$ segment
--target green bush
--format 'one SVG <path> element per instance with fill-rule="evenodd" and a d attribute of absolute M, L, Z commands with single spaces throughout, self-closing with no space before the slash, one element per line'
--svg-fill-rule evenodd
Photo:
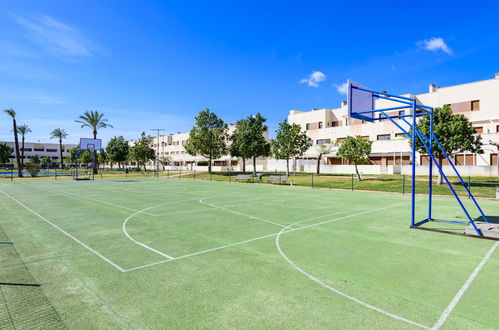
<path fill-rule="evenodd" d="M 27 170 L 31 176 L 32 177 L 36 177 L 37 175 L 40 171 L 40 165 L 33 162 L 29 162 L 25 164 L 26 171 Z"/>

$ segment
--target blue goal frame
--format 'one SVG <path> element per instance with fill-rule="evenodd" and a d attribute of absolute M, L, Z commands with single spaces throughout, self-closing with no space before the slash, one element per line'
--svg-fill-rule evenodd
<path fill-rule="evenodd" d="M 419 227 L 423 224 L 432 221 L 459 224 L 471 224 L 477 235 L 468 235 L 482 238 L 486 238 L 481 231 L 476 225 L 474 221 L 442 169 L 439 165 L 433 154 L 434 143 L 442 152 L 454 171 L 485 222 L 489 222 L 483 211 L 461 176 L 447 153 L 433 132 L 433 108 L 428 106 L 418 104 L 416 99 L 408 97 L 393 95 L 386 92 L 379 92 L 371 90 L 361 85 L 349 80 L 347 84 L 348 92 L 348 113 L 349 117 L 371 122 L 388 119 L 408 137 L 412 142 L 411 158 L 412 164 L 411 210 L 411 228 L 414 228 L 437 231 L 455 234 L 454 232 L 436 229 Z M 433 163 L 435 165 L 448 186 L 459 205 L 467 217 L 468 221 L 459 221 L 436 219 L 432 218 L 432 201 L 433 189 L 432 185 L 433 167 Z M 416 142 L 417 138 L 421 141 L 429 155 L 428 208 L 427 217 L 420 221 L 416 222 L 415 208 L 416 206 L 415 193 L 416 175 Z M 417 129 L 417 118 L 423 116 L 429 116 L 430 120 L 430 131 L 428 137 Z M 395 103 L 397 106 L 382 108 L 376 108 L 376 100 L 383 100 Z M 411 114 L 400 114 L 399 112 L 395 115 L 387 111 L 398 111 L 407 109 L 411 110 Z M 404 129 L 395 119 L 399 119 L 409 126 L 409 130 Z"/>

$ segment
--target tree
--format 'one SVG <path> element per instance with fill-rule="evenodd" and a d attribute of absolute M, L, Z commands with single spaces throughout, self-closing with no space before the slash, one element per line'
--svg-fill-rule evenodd
<path fill-rule="evenodd" d="M 44 157 L 42 157 L 40 161 L 41 165 L 42 168 L 47 169 L 48 169 L 52 162 L 51 158 L 46 156 Z"/>
<path fill-rule="evenodd" d="M 26 165 L 26 168 L 29 173 L 32 177 L 36 177 L 40 170 L 39 158 L 38 155 L 35 155 L 31 157 L 30 158 Z"/>
<path fill-rule="evenodd" d="M 12 154 L 14 150 L 8 145 L 5 143 L 0 143 L 0 163 L 5 164 L 9 162 L 10 155 Z"/>
<path fill-rule="evenodd" d="M 58 129 L 54 129 L 50 134 L 50 138 L 58 138 L 59 142 L 60 154 L 60 159 L 61 169 L 65 168 L 64 167 L 63 158 L 63 149 L 62 140 L 66 138 L 67 138 L 67 134 L 65 130 L 64 129 L 56 128 Z"/>
<path fill-rule="evenodd" d="M 130 153 L 131 158 L 138 163 L 139 169 L 142 162 L 145 172 L 146 170 L 146 162 L 155 159 L 156 155 L 154 149 L 150 147 L 151 142 L 152 138 L 146 136 L 144 131 L 142 132 L 141 137 L 133 147 L 131 148 Z"/>
<path fill-rule="evenodd" d="M 286 175 L 289 175 L 289 159 L 292 157 L 297 157 L 302 155 L 309 148 L 310 144 L 309 145 L 310 140 L 307 136 L 305 132 L 302 131 L 299 125 L 294 124 L 290 124 L 285 120 L 278 124 L 280 125 L 276 132 L 276 137 L 272 144 L 272 153 L 276 159 L 286 159 Z"/>
<path fill-rule="evenodd" d="M 76 122 L 81 124 L 81 127 L 88 127 L 92 129 L 93 137 L 95 139 L 97 138 L 97 134 L 99 129 L 110 127 L 113 128 L 113 126 L 107 122 L 109 120 L 104 118 L 104 114 L 97 111 L 90 110 L 92 111 L 86 111 L 82 116 L 81 114 Z M 94 164 L 94 174 L 97 174 L 97 167 L 98 169 L 97 159 L 95 159 L 96 164 Z M 95 150 L 94 152 L 94 158 L 95 156 Z"/>
<path fill-rule="evenodd" d="M 98 163 L 99 164 L 105 165 L 109 160 L 108 154 L 106 153 L 105 149 L 103 149 L 99 151 L 97 155 Z"/>
<path fill-rule="evenodd" d="M 77 160 L 79 164 L 87 164 L 91 163 L 92 159 L 92 153 L 88 150 L 82 150 L 77 146 L 69 150 L 68 161 L 74 164 L 75 164 Z M 76 155 L 78 152 L 78 160 L 77 158 L 76 160 Z"/>
<path fill-rule="evenodd" d="M 320 162 L 323 155 L 328 154 L 331 150 L 333 146 L 330 144 L 317 144 L 315 147 L 316 150 L 318 154 L 317 158 L 317 162 L 316 173 L 319 174 L 320 172 Z"/>
<path fill-rule="evenodd" d="M 480 135 L 475 135 L 476 132 L 470 121 L 463 114 L 453 114 L 449 106 L 446 105 L 441 108 L 434 108 L 433 117 L 433 132 L 448 155 L 466 151 L 482 154 L 483 152 L 482 148 L 483 144 Z M 430 130 L 430 120 L 429 116 L 425 116 L 418 121 L 416 128 L 425 136 L 429 136 Z M 435 141 L 433 144 L 433 155 L 438 161 L 439 166 L 442 167 L 443 159 L 446 157 Z M 416 138 L 416 148 L 419 153 L 428 154 L 428 152 L 419 138 Z M 442 178 L 439 171 L 437 184 L 442 184 Z M 412 147 L 412 140 L 410 140 L 411 145 Z"/>
<path fill-rule="evenodd" d="M 497 152 L 496 167 L 496 174 L 499 179 L 499 143 L 491 140 L 489 140 L 489 144 L 496 147 L 497 148 Z"/>
<path fill-rule="evenodd" d="M 355 165 L 355 169 L 358 181 L 361 181 L 361 177 L 359 173 L 357 165 L 370 164 L 369 156 L 371 152 L 372 145 L 372 141 L 366 140 L 360 136 L 348 136 L 345 141 L 341 143 L 337 152 L 337 156 L 347 160 L 351 163 Z"/>
<path fill-rule="evenodd" d="M 16 114 L 14 110 L 10 109 L 7 109 L 3 111 L 8 114 L 12 119 L 13 123 L 13 129 L 15 145 L 15 149 L 16 159 L 18 174 L 19 177 L 23 177 L 22 170 L 22 165 L 21 165 L 19 148 L 18 133 L 16 120 L 15 118 Z"/>
<path fill-rule="evenodd" d="M 24 167 L 24 157 L 25 141 L 25 135 L 31 132 L 31 130 L 27 124 L 24 124 L 22 125 L 17 126 L 18 133 L 21 135 L 21 166 Z"/>
<path fill-rule="evenodd" d="M 243 161 L 243 172 L 245 172 L 245 160 L 249 158 L 253 158 L 253 174 L 256 174 L 256 158 L 270 155 L 270 145 L 265 139 L 264 134 L 267 130 L 267 126 L 265 124 L 266 120 L 259 112 L 255 115 L 236 121 L 236 129 L 231 137 L 232 143 L 229 149 L 231 156 L 236 157 L 241 157 Z"/>
<path fill-rule="evenodd" d="M 213 112 L 212 112 L 207 108 L 199 112 L 198 116 L 195 117 L 196 124 L 190 131 L 189 141 L 185 147 L 186 151 L 191 155 L 200 155 L 208 159 L 208 170 L 211 174 L 212 160 L 221 156 L 227 152 L 227 124 Z"/>
<path fill-rule="evenodd" d="M 125 141 L 123 136 L 116 137 L 116 136 L 109 141 L 106 147 L 106 151 L 108 155 L 108 160 L 112 168 L 114 162 L 118 163 L 119 168 L 121 168 L 121 163 L 126 161 L 129 151 L 129 144 Z"/>

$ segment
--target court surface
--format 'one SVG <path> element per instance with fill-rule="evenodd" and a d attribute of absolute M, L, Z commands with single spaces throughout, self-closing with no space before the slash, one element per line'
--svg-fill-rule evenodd
<path fill-rule="evenodd" d="M 175 179 L 134 178 L 76 182 L 68 180 L 0 183 L 0 225 L 63 322 L 70 328 L 356 328 L 401 329 L 409 328 L 478 329 L 499 328 L 499 250 L 497 242 L 409 229 L 410 197 L 398 194 L 378 193 Z M 436 218 L 461 219 L 462 214 L 453 198 L 435 198 L 434 213 Z M 499 202 L 484 200 L 479 202 L 487 215 L 499 215 Z M 2 315 L 23 313 L 21 306 L 4 298 Z M 417 215 L 423 219 L 427 203 L 420 202 Z M 5 269 L 14 269 L 15 265 L 7 263 Z"/>

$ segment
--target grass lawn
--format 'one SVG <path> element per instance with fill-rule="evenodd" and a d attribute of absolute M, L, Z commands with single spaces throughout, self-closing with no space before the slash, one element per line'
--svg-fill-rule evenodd
<path fill-rule="evenodd" d="M 290 175 L 286 184 L 313 187 L 342 189 L 355 190 L 363 190 L 406 193 L 410 193 L 411 187 L 411 181 L 410 176 L 404 177 L 400 175 L 372 176 L 366 176 L 362 181 L 358 181 L 355 176 L 352 181 L 352 175 L 334 175 L 320 174 L 322 175 L 300 173 L 295 175 Z M 470 179 L 470 188 L 475 197 L 496 198 L 496 187 L 494 178 L 487 178 L 475 177 Z M 182 175 L 182 177 L 200 180 L 225 181 L 234 181 L 238 173 L 212 173 L 211 177 L 206 171 L 201 173 Z M 428 186 L 427 177 L 421 177 L 417 176 L 416 192 L 420 194 L 427 194 Z M 466 189 L 460 183 L 458 177 L 449 177 L 458 195 L 467 198 L 468 196 Z M 433 187 L 434 194 L 441 195 L 452 195 L 452 193 L 446 184 L 437 185 L 435 176 Z M 264 173 L 262 181 L 265 183 L 270 175 L 277 175 L 272 173 Z"/>
<path fill-rule="evenodd" d="M 329 190 L 284 186 L 230 183 L 195 179 L 129 177 L 77 182 L 70 180 L 20 180 L 0 182 L 0 226 L 4 232 L 2 240 L 14 244 L 0 244 L 0 283 L 35 282 L 41 287 L 19 287 L 1 284 L 0 328 L 55 328 L 61 325 L 76 329 L 97 328 L 281 328 L 402 329 L 440 327 L 444 329 L 499 329 L 499 287 L 496 283 L 499 272 L 499 251 L 497 242 L 409 229 L 410 195 L 357 191 Z M 435 197 L 434 202 L 434 217 L 444 219 L 462 219 L 463 215 L 454 199 Z M 480 204 L 487 215 L 499 215 L 499 202 L 482 200 Z M 427 207 L 423 196 L 418 196 L 417 217 L 424 218 Z M 456 295 L 475 271 L 476 275 L 456 302 Z"/>

